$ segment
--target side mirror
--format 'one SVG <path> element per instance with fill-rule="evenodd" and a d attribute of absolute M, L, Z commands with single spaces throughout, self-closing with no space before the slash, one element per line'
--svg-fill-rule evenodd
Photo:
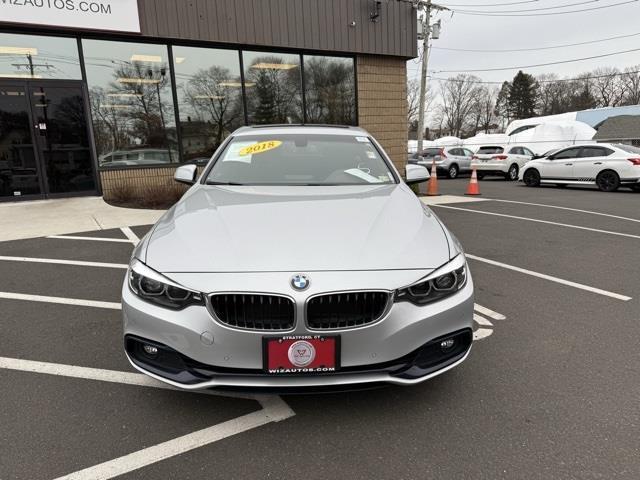
<path fill-rule="evenodd" d="M 179 166 L 176 170 L 174 176 L 174 180 L 178 182 L 183 183 L 190 185 L 194 184 L 196 180 L 197 169 L 196 165 L 190 164 L 192 165 L 187 165 Z"/>
<path fill-rule="evenodd" d="M 406 178 L 405 183 L 409 185 L 421 183 L 429 180 L 430 176 L 428 169 L 423 166 L 418 165 L 408 164 L 405 170 L 406 174 Z"/>

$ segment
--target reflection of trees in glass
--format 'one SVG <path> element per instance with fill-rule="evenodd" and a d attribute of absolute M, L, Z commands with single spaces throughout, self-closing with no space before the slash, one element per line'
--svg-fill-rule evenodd
<path fill-rule="evenodd" d="M 201 152 L 189 152 L 197 156 L 206 156 L 211 154 L 222 142 L 229 132 L 243 123 L 243 113 L 240 92 L 239 88 L 232 86 L 239 84 L 238 78 L 233 78 L 228 68 L 213 66 L 208 69 L 199 70 L 183 85 L 184 101 L 189 104 L 196 117 L 207 123 L 203 128 L 205 136 L 210 137 L 211 145 L 204 145 Z M 181 125 L 184 135 L 185 125 L 183 121 Z"/>
<path fill-rule="evenodd" d="M 251 123 L 261 124 L 276 123 L 295 123 L 301 121 L 300 69 L 298 65 L 288 64 L 282 58 L 275 55 L 255 58 L 245 74 L 248 108 L 251 113 L 250 118 Z"/>
<path fill-rule="evenodd" d="M 95 142 L 98 155 L 124 148 L 130 143 L 128 133 L 130 121 L 120 108 L 130 108 L 125 102 L 119 108 L 101 87 L 92 87 L 89 94 L 93 119 Z"/>
<path fill-rule="evenodd" d="M 86 141 L 86 126 L 85 121 L 84 106 L 82 97 L 77 95 L 63 97 L 56 111 L 56 119 L 62 134 L 67 138 L 72 137 L 77 140 L 73 141 L 84 145 Z"/>
<path fill-rule="evenodd" d="M 113 79 L 106 88 L 96 86 L 90 89 L 90 98 L 95 129 L 96 143 L 100 155 L 112 151 L 128 149 L 133 145 L 137 147 L 149 147 L 166 149 L 171 161 L 177 161 L 176 153 L 171 148 L 172 139 L 170 133 L 174 132 L 173 108 L 168 67 L 163 64 L 158 65 L 142 62 L 134 62 L 120 61 L 118 66 L 112 72 Z"/>
<path fill-rule="evenodd" d="M 355 124 L 355 94 L 353 61 L 324 57 L 305 57 L 304 71 L 305 75 L 305 86 L 307 122 L 312 123 L 343 124 Z"/>
<path fill-rule="evenodd" d="M 110 83 L 111 95 L 121 104 L 123 99 L 130 109 L 124 109 L 120 112 L 132 120 L 131 133 L 140 140 L 140 144 L 151 147 L 169 147 L 168 143 L 166 118 L 171 118 L 173 112 L 168 111 L 171 107 L 171 91 L 165 91 L 169 83 L 168 69 L 165 65 L 155 66 L 140 62 L 127 63 L 123 64 L 114 71 L 115 81 Z M 166 95 L 163 101 L 162 94 Z"/>

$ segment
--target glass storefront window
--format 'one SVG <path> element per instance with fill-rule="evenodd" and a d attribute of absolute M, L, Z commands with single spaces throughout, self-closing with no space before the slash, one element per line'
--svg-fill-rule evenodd
<path fill-rule="evenodd" d="M 175 116 L 167 46 L 162 45 L 93 40 L 83 40 L 82 42 L 98 160 L 100 167 L 107 168 L 170 164 L 179 163 Z"/>
<path fill-rule="evenodd" d="M 356 103 L 354 61 L 350 58 L 305 55 L 303 58 L 304 68 L 306 115 L 307 123 L 355 125 L 356 121 Z"/>
<path fill-rule="evenodd" d="M 72 38 L 0 33 L 0 78 L 41 79 L 81 79 L 81 71 L 76 38 Z"/>
<path fill-rule="evenodd" d="M 179 125 L 182 143 L 183 160 L 188 162 L 205 163 L 209 160 L 215 150 L 227 136 L 237 128 L 244 125 L 244 116 L 240 72 L 239 53 L 235 50 L 214 49 L 191 47 L 173 46 L 173 52 L 179 115 Z"/>
<path fill-rule="evenodd" d="M 0 90 L 0 197 L 19 196 L 40 193 L 38 169 L 30 127 L 30 123 L 28 98 L 23 87 L 15 86 L 2 86 Z"/>
<path fill-rule="evenodd" d="M 299 55 L 268 52 L 252 52 L 244 51 L 243 58 L 246 97 L 249 121 L 250 124 L 267 124 L 302 123 L 302 106 L 300 60 Z"/>

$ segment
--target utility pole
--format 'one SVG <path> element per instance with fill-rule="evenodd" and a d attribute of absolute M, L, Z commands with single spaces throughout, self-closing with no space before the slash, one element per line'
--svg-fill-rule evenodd
<path fill-rule="evenodd" d="M 429 52 L 429 42 L 433 32 L 433 28 L 431 24 L 431 15 L 432 11 L 442 11 L 449 10 L 448 8 L 438 5 L 432 3 L 432 0 L 418 0 L 414 4 L 418 10 L 422 10 L 424 13 L 421 24 L 422 28 L 423 52 L 421 66 L 421 76 L 419 102 L 417 142 L 417 149 L 418 153 L 422 153 L 425 127 L 424 123 L 425 119 L 425 108 L 427 85 L 427 72 Z M 439 38 L 439 22 L 437 22 L 438 35 L 433 38 Z"/>
<path fill-rule="evenodd" d="M 35 72 L 36 68 L 47 68 L 47 72 L 52 66 L 48 64 L 34 64 L 32 54 L 28 53 L 26 55 L 28 63 L 13 63 L 12 66 L 19 70 L 23 67 L 28 68 L 31 78 L 35 78 Z"/>

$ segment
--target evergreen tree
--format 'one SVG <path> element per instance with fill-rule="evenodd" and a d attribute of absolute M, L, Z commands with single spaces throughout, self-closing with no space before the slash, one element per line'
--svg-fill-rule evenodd
<path fill-rule="evenodd" d="M 519 71 L 517 75 L 513 79 L 509 93 L 508 101 L 510 116 L 514 119 L 521 119 L 536 116 L 535 109 L 537 103 L 538 89 L 538 84 L 533 76 Z"/>
<path fill-rule="evenodd" d="M 268 71 L 263 70 L 259 70 L 255 75 L 255 96 L 257 103 L 253 119 L 255 123 L 260 124 L 278 123 L 279 119 L 277 119 L 275 114 L 277 105 L 275 91 L 276 93 L 276 86 L 270 76 Z"/>

